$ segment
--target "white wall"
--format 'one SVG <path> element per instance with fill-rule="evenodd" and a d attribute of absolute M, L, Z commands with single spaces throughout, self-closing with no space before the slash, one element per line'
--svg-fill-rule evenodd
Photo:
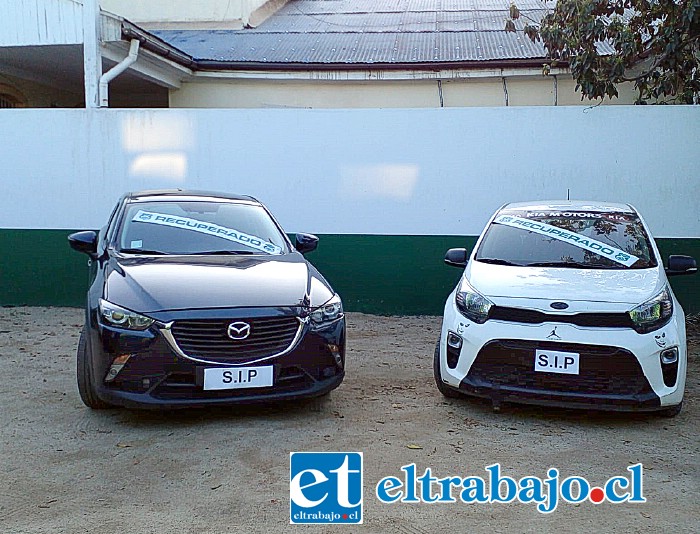
<path fill-rule="evenodd" d="M 59 44 L 77 44 L 83 42 L 82 27 L 82 1 L 72 0 L 0 0 L 0 46 L 52 45 Z"/>
<path fill-rule="evenodd" d="M 630 202 L 642 211 L 657 237 L 700 237 L 700 150 L 700 106 L 603 106 L 595 108 L 555 107 L 350 110 L 84 110 L 1 110 L 2 131 L 11 132 L 0 145 L 0 228 L 97 228 L 103 224 L 112 205 L 124 191 L 151 188 L 198 188 L 251 194 L 266 202 L 287 230 L 332 233 L 478 235 L 492 211 L 505 202 L 566 197 L 568 187 L 573 198 Z"/>
<path fill-rule="evenodd" d="M 101 8 L 124 17 L 137 23 L 200 22 L 223 22 L 240 21 L 247 18 L 251 12 L 264 4 L 268 0 L 100 0 Z"/>

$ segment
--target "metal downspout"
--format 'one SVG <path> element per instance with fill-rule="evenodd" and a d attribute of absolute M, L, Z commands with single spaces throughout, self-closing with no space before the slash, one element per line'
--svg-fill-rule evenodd
<path fill-rule="evenodd" d="M 140 42 L 136 39 L 131 39 L 128 56 L 123 60 L 101 76 L 99 83 L 99 107 L 108 107 L 109 103 L 108 84 L 114 79 L 128 69 L 131 65 L 137 61 L 138 57 Z"/>

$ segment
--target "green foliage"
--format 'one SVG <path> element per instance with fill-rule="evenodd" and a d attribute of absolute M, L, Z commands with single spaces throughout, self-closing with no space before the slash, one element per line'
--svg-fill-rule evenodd
<path fill-rule="evenodd" d="M 693 103 L 700 91 L 700 0 L 557 0 L 555 8 L 540 21 L 527 22 L 523 32 L 533 41 L 542 40 L 551 60 L 566 62 L 584 97 L 591 99 L 618 96 L 617 85 L 624 82 L 633 82 L 638 92 L 638 104 L 649 101 L 687 103 Z M 523 16 L 513 3 L 506 24 L 506 31 L 516 31 L 513 21 Z M 603 43 L 613 48 L 612 53 Z"/>

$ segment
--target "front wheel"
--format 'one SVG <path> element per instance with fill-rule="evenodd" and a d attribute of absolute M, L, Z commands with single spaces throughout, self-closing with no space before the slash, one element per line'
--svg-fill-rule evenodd
<path fill-rule="evenodd" d="M 85 405 L 92 409 L 104 409 L 110 407 L 110 405 L 101 400 L 97 395 L 91 370 L 92 368 L 92 354 L 90 349 L 85 326 L 80 335 L 77 353 L 77 381 L 79 393 L 82 400 Z"/>
<path fill-rule="evenodd" d="M 438 340 L 435 350 L 433 366 L 434 368 L 434 378 L 438 389 L 443 396 L 447 398 L 454 399 L 461 398 L 462 396 L 459 392 L 448 386 L 442 380 L 440 364 L 440 340 Z"/>

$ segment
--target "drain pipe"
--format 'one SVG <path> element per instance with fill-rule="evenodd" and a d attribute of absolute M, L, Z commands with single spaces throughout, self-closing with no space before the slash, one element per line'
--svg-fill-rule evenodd
<path fill-rule="evenodd" d="M 128 56 L 123 60 L 101 76 L 99 83 L 99 107 L 108 107 L 109 103 L 108 88 L 109 83 L 118 76 L 128 69 L 131 65 L 137 61 L 140 42 L 136 39 L 131 40 Z"/>

